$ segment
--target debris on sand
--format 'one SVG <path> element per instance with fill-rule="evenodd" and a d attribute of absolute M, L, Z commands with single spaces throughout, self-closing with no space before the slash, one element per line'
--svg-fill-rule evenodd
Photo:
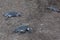
<path fill-rule="evenodd" d="M 58 8 L 54 6 L 49 6 L 51 7 L 47 7 L 47 9 L 55 12 L 60 12 L 60 8 L 59 10 Z"/>
<path fill-rule="evenodd" d="M 32 32 L 32 28 L 31 28 L 26 25 L 22 25 L 20 26 L 13 31 L 15 33 L 23 33 L 27 32 L 31 33 Z"/>

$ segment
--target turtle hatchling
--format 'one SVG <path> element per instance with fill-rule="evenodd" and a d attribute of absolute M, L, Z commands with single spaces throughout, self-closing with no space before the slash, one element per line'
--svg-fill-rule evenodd
<path fill-rule="evenodd" d="M 51 6 L 46 8 L 48 9 L 55 12 L 60 12 L 60 8 L 59 10 L 58 8 L 54 6 Z"/>
<path fill-rule="evenodd" d="M 9 18 L 12 17 L 16 17 L 21 16 L 21 14 L 17 12 L 13 11 L 12 11 L 5 13 L 4 16 Z"/>
<path fill-rule="evenodd" d="M 21 25 L 23 26 L 20 26 L 13 31 L 15 33 L 23 33 L 27 32 L 31 33 L 32 32 L 32 28 L 29 27 L 25 25 Z"/>

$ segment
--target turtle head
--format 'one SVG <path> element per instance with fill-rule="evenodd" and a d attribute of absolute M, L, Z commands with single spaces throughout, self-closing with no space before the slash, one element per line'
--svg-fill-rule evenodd
<path fill-rule="evenodd" d="M 28 26 L 27 30 L 30 34 L 32 32 L 32 28 L 29 28 Z"/>

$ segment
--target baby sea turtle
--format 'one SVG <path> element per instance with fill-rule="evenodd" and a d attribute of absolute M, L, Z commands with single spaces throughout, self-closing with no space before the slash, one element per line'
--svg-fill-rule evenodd
<path fill-rule="evenodd" d="M 27 32 L 31 33 L 32 32 L 32 28 L 29 27 L 25 25 L 21 25 L 23 26 L 20 26 L 13 31 L 16 33 L 23 33 Z"/>
<path fill-rule="evenodd" d="M 20 14 L 19 13 L 14 11 L 11 11 L 6 13 L 5 12 L 4 16 L 9 18 L 12 17 L 17 17 L 22 15 Z"/>
<path fill-rule="evenodd" d="M 59 10 L 58 8 L 54 6 L 51 6 L 46 8 L 48 9 L 55 12 L 60 12 L 60 8 Z"/>

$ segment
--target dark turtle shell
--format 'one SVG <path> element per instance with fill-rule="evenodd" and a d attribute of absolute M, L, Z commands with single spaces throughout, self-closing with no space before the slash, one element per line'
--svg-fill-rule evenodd
<path fill-rule="evenodd" d="M 6 17 L 16 17 L 21 15 L 17 13 L 19 12 L 12 11 L 10 12 L 8 12 L 3 15 Z"/>
<path fill-rule="evenodd" d="M 60 8 L 59 10 L 58 8 L 54 6 L 51 6 L 46 8 L 55 12 L 60 12 Z"/>
<path fill-rule="evenodd" d="M 17 28 L 13 31 L 16 33 L 22 33 L 26 32 L 28 27 L 26 26 L 21 26 Z"/>
<path fill-rule="evenodd" d="M 27 32 L 31 33 L 32 29 L 27 26 L 21 25 L 23 26 L 20 26 L 13 31 L 16 33 L 23 33 Z"/>

